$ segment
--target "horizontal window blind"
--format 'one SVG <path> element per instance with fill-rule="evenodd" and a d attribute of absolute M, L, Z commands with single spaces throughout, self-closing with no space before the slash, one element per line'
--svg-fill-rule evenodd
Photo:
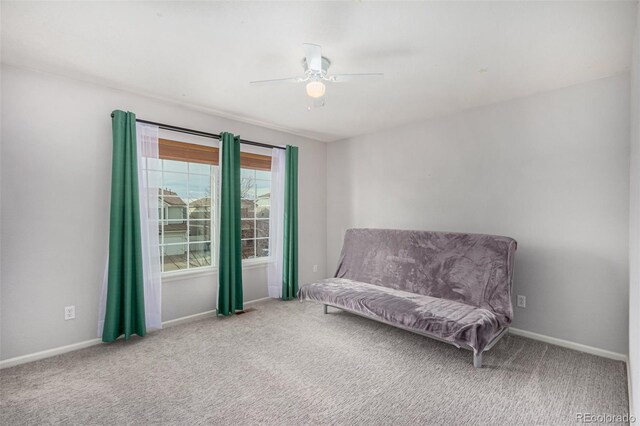
<path fill-rule="evenodd" d="M 216 147 L 211 147 L 159 138 L 159 156 L 161 159 L 218 165 L 219 163 L 219 149 Z M 241 168 L 269 171 L 271 170 L 271 156 L 242 152 L 240 157 Z"/>

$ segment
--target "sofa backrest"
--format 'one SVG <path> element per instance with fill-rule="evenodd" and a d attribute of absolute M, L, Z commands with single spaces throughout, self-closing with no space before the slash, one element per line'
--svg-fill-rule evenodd
<path fill-rule="evenodd" d="M 350 229 L 346 231 L 341 257 L 336 274 L 337 278 L 344 278 L 419 294 L 452 300 L 487 309 L 504 317 L 500 320 L 510 322 L 512 318 L 511 289 L 514 255 L 517 244 L 514 239 L 501 236 L 459 233 L 379 229 Z"/>

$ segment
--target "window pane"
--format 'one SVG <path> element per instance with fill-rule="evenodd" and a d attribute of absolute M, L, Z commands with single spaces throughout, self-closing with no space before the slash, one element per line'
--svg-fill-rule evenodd
<path fill-rule="evenodd" d="M 240 190 L 241 194 L 241 198 L 245 199 L 254 200 L 256 199 L 256 183 L 255 179 L 249 178 L 241 178 L 241 186 Z"/>
<path fill-rule="evenodd" d="M 186 206 L 176 206 L 168 205 L 170 206 L 165 206 L 164 211 L 164 215 L 163 219 L 167 220 L 171 223 L 183 223 L 186 218 Z"/>
<path fill-rule="evenodd" d="M 250 169 L 241 168 L 241 178 L 249 178 L 255 180 L 256 176 L 255 171 L 256 170 Z"/>
<path fill-rule="evenodd" d="M 164 221 L 163 233 L 164 237 L 163 244 L 183 243 L 187 242 L 187 222 L 185 221 L 178 222 L 174 221 Z"/>
<path fill-rule="evenodd" d="M 270 171 L 256 170 L 256 179 L 269 180 L 270 182 L 271 178 L 271 173 Z"/>
<path fill-rule="evenodd" d="M 208 243 L 198 243 L 189 245 L 189 267 L 194 268 L 210 266 L 211 264 L 211 243 L 207 242 Z"/>
<path fill-rule="evenodd" d="M 259 200 L 256 204 L 256 216 L 258 219 L 263 218 L 268 218 L 269 216 L 269 205 L 268 201 L 266 205 L 264 205 Z"/>
<path fill-rule="evenodd" d="M 266 238 L 264 239 L 260 239 L 256 240 L 256 257 L 268 257 L 269 255 L 269 240 L 270 239 Z"/>
<path fill-rule="evenodd" d="M 269 235 L 269 220 L 268 220 L 262 219 L 264 220 L 256 220 L 256 238 L 261 238 L 268 237 Z"/>
<path fill-rule="evenodd" d="M 245 259 L 254 258 L 255 256 L 254 245 L 254 241 L 256 240 L 242 240 L 242 258 Z"/>
<path fill-rule="evenodd" d="M 211 171 L 211 167 L 209 164 L 197 163 L 188 163 L 189 165 L 189 173 L 191 174 L 196 173 L 194 174 L 199 174 L 210 175 Z"/>
<path fill-rule="evenodd" d="M 167 272 L 168 271 L 182 270 L 187 268 L 187 244 L 179 244 L 175 245 L 163 246 L 163 271 Z"/>
<path fill-rule="evenodd" d="M 189 220 L 189 242 L 198 241 L 211 241 L 211 222 L 208 220 Z"/>
<path fill-rule="evenodd" d="M 147 186 L 151 188 L 161 188 L 162 186 L 162 171 L 148 170 L 147 173 Z"/>
<path fill-rule="evenodd" d="M 257 198 L 268 198 L 270 195 L 270 188 L 271 186 L 270 181 L 261 180 L 257 180 L 256 183 Z"/>
<path fill-rule="evenodd" d="M 189 219 L 211 219 L 211 199 L 207 197 L 201 199 L 193 201 L 189 205 Z"/>
<path fill-rule="evenodd" d="M 255 237 L 255 224 L 254 220 L 242 220 L 241 229 L 241 237 L 242 239 L 253 238 Z"/>
<path fill-rule="evenodd" d="M 161 220 L 158 230 L 160 238 L 163 272 L 212 266 L 212 219 L 214 212 L 212 205 L 212 174 L 216 169 L 208 164 L 168 160 L 161 160 L 162 171 L 150 170 L 148 176 L 149 182 L 158 185 L 159 213 Z M 252 223 L 248 232 L 255 234 L 255 227 Z M 252 191 L 255 195 L 255 185 Z M 249 212 L 254 214 L 255 209 Z"/>
<path fill-rule="evenodd" d="M 206 198 L 210 198 L 211 192 L 211 181 L 210 176 L 200 175 L 189 175 L 189 200 L 194 201 L 201 200 Z"/>
<path fill-rule="evenodd" d="M 162 169 L 162 162 L 163 160 L 155 158 L 149 157 L 145 157 L 146 165 L 146 169 L 149 170 L 154 170 L 161 171 Z"/>
<path fill-rule="evenodd" d="M 255 201 L 247 199 L 241 199 L 241 218 L 253 218 L 255 213 Z"/>
<path fill-rule="evenodd" d="M 166 172 L 180 172 L 187 173 L 188 169 L 188 164 L 187 162 L 168 160 L 162 160 L 163 162 L 163 170 Z"/>
<path fill-rule="evenodd" d="M 167 172 L 163 172 L 163 195 L 165 199 L 165 203 L 172 205 L 186 205 L 185 199 L 187 199 L 188 191 L 187 185 L 188 175 L 186 174 Z"/>

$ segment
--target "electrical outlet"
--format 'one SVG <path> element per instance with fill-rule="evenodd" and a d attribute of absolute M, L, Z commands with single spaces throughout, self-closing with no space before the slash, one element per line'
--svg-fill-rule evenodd
<path fill-rule="evenodd" d="M 73 306 L 66 306 L 64 309 L 65 320 L 71 320 L 75 319 L 75 306 L 71 305 Z"/>
<path fill-rule="evenodd" d="M 313 265 L 313 272 L 318 272 L 318 265 L 316 264 L 317 265 Z"/>
<path fill-rule="evenodd" d="M 526 308 L 526 297 L 523 295 L 517 295 L 517 306 L 522 308 Z"/>

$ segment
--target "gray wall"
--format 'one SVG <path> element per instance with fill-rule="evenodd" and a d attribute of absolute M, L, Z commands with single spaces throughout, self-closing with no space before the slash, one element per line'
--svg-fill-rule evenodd
<path fill-rule="evenodd" d="M 471 232 L 507 235 L 515 238 L 519 244 L 516 260 L 514 293 L 527 296 L 527 309 L 515 308 L 514 327 L 621 353 L 627 353 L 628 321 L 629 80 L 626 74 L 494 105 L 405 127 L 331 143 L 327 155 L 327 257 L 329 273 L 333 273 L 339 254 L 344 231 L 350 227 L 378 227 Z"/>
<path fill-rule="evenodd" d="M 118 109 L 134 111 L 138 117 L 211 132 L 230 131 L 248 139 L 277 144 L 293 144 L 299 146 L 299 204 L 300 278 L 302 283 L 324 277 L 326 248 L 326 145 L 306 138 L 221 118 L 138 95 L 2 65 L 2 149 L 1 158 L 2 228 L 1 337 L 0 358 L 4 359 L 96 338 L 98 300 L 107 248 L 111 155 L 111 110 Z M 163 283 L 163 321 L 215 309 L 217 276 L 209 274 L 203 276 L 175 279 Z M 266 269 L 262 266 L 244 270 L 245 301 L 267 297 Z M 76 305 L 76 320 L 64 322 L 63 307 L 67 305 Z M 318 273 L 313 272 L 313 264 L 318 264 Z"/>
<path fill-rule="evenodd" d="M 631 74 L 632 78 L 631 103 L 631 178 L 630 225 L 630 270 L 629 293 L 629 354 L 630 376 L 632 387 L 632 394 L 629 399 L 636 415 L 640 414 L 640 269 L 640 9 L 639 7 L 634 44 Z"/>
<path fill-rule="evenodd" d="M 527 309 L 516 309 L 515 327 L 623 353 L 627 351 L 629 152 L 629 77 L 623 75 L 478 109 L 406 127 L 326 145 L 311 140 L 217 117 L 138 95 L 2 65 L 2 72 L 1 227 L 1 249 L 0 360 L 91 339 L 95 336 L 98 296 L 106 251 L 111 144 L 109 112 L 115 108 L 134 110 L 138 116 L 209 131 L 230 130 L 252 140 L 300 145 L 300 282 L 316 280 L 334 272 L 345 228 L 364 226 L 484 232 L 514 236 L 519 242 L 514 293 L 527 295 Z M 215 308 L 215 274 L 166 281 L 163 286 L 163 318 L 169 320 Z M 245 298 L 251 300 L 266 296 L 266 272 L 263 266 L 245 270 Z M 63 321 L 63 306 L 76 304 L 77 320 Z M 638 130 L 634 134 L 635 177 L 638 172 Z M 320 273 L 312 273 L 313 264 L 318 264 Z M 637 279 L 637 256 L 632 271 Z M 637 340 L 633 366 L 637 364 Z M 636 103 L 638 82 L 634 78 Z M 632 123 L 638 123 L 637 108 Z"/>

